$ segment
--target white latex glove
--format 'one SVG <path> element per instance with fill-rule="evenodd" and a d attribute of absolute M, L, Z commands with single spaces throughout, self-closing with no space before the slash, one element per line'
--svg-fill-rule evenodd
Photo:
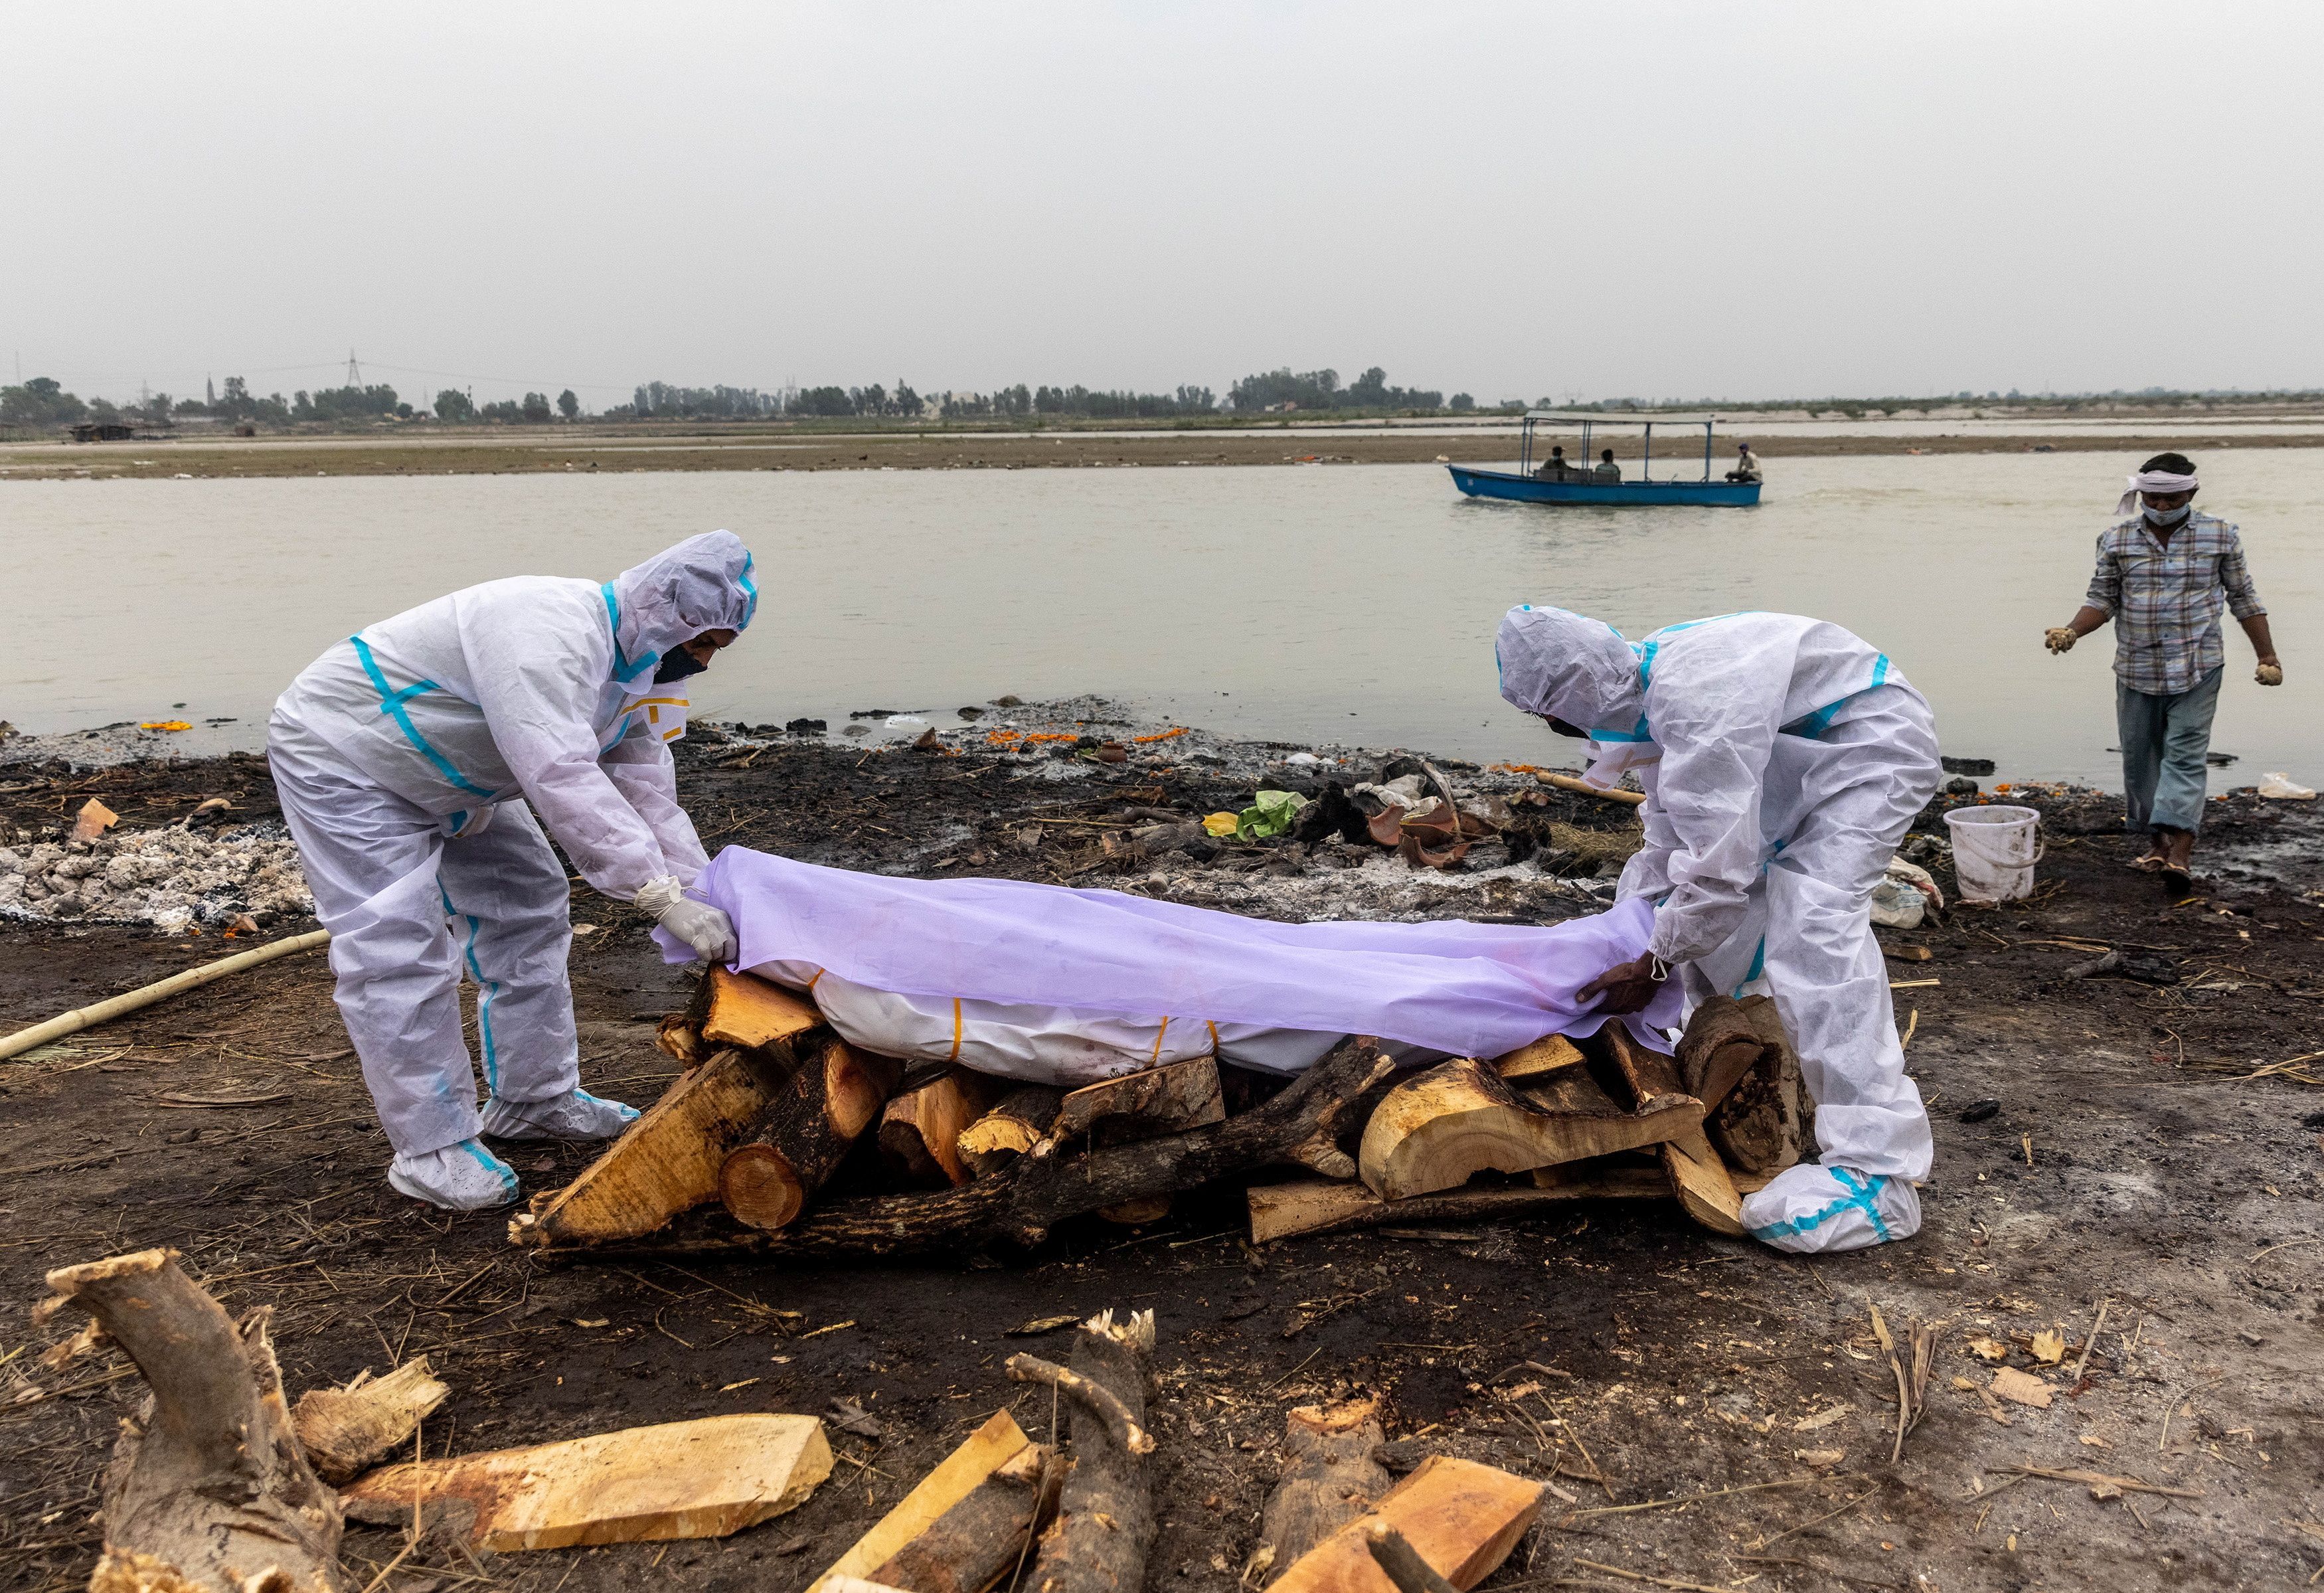
<path fill-rule="evenodd" d="M 737 956 L 737 944 L 731 920 L 724 911 L 707 904 L 681 898 L 659 914 L 659 925 L 692 949 L 707 963 L 731 963 Z"/>
<path fill-rule="evenodd" d="M 659 924 L 706 962 L 731 962 L 738 953 L 732 922 L 723 911 L 706 904 L 684 898 L 680 883 L 674 875 L 653 879 L 639 890 L 632 900 L 637 908 L 654 915 Z"/>

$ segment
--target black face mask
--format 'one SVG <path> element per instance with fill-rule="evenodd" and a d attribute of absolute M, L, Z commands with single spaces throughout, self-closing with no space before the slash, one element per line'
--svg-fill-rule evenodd
<path fill-rule="evenodd" d="M 683 646 L 673 649 L 663 657 L 654 677 L 656 684 L 669 684 L 702 672 L 708 665 Z"/>

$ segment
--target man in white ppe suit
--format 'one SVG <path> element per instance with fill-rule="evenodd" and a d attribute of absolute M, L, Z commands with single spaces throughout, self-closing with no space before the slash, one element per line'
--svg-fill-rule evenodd
<path fill-rule="evenodd" d="M 1589 783 L 1608 787 L 1634 769 L 1644 791 L 1645 844 L 1626 867 L 1618 891 L 1658 903 L 1647 956 L 1609 971 L 1592 985 L 1613 1012 L 1637 1011 L 1674 970 L 1692 1006 L 1712 994 L 1770 992 L 1796 1049 L 1815 1110 L 1822 1161 L 1790 1168 L 1743 1203 L 1744 1225 L 1762 1241 L 1789 1251 L 1846 1249 L 1912 1236 L 1921 1220 L 1914 1183 L 1931 1172 L 1932 1136 L 1916 1085 L 1905 1076 L 1883 956 L 1869 926 L 1870 894 L 1910 824 L 1936 790 L 1941 771 L 1929 705 L 1884 655 L 1839 625 L 1784 613 L 1739 613 L 1671 626 L 1632 644 L 1603 622 L 1556 608 L 1527 605 L 1506 615 L 1497 640 L 1503 697 L 1564 733 L 1591 740 Z"/>
<path fill-rule="evenodd" d="M 524 576 L 473 585 L 368 627 L 327 649 L 278 700 L 269 725 L 271 770 L 330 946 L 337 999 L 394 1153 L 388 1180 L 399 1192 L 447 1209 L 475 1210 L 515 1199 L 517 1176 L 479 1137 L 586 1139 L 613 1136 L 638 1113 L 578 1089 L 576 1035 L 567 971 L 568 884 L 542 825 L 595 890 L 636 904 L 708 960 L 731 959 L 734 936 L 724 913 L 681 895 L 707 860 L 677 796 L 669 740 L 682 732 L 685 701 L 671 683 L 700 669 L 750 622 L 756 602 L 750 554 L 725 530 L 696 536 L 606 582 Z M 480 1115 L 457 997 L 463 971 L 478 987 L 477 1027 L 489 1099 Z"/>

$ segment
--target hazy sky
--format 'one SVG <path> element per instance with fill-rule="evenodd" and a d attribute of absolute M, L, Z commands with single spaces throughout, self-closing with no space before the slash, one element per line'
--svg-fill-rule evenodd
<path fill-rule="evenodd" d="M 2324 258 L 2324 123 L 2314 108 L 2324 5 L 1991 3 L 1709 5 L 1072 5 L 16 6 L 0 57 L 0 355 L 86 393 L 182 392 L 239 372 L 260 391 L 337 384 L 349 347 L 410 397 L 472 382 L 479 400 L 573 385 L 594 409 L 647 379 L 749 385 L 908 381 L 923 391 L 1024 382 L 1219 389 L 1256 368 L 1384 365 L 1395 382 L 1502 397 L 1766 395 L 2324 383 L 2318 262 Z"/>

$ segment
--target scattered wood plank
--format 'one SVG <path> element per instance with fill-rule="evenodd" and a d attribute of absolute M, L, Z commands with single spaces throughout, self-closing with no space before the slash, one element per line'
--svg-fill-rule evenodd
<path fill-rule="evenodd" d="M 1065 1470 L 1062 1459 L 1047 1445 L 1029 1444 L 992 1470 L 980 1484 L 871 1574 L 872 1580 L 908 1593 L 980 1593 L 1024 1561 L 1035 1536 L 1055 1514 Z"/>
<path fill-rule="evenodd" d="M 719 1175 L 719 1194 L 727 1211 L 739 1221 L 760 1229 L 778 1229 L 798 1220 L 814 1192 L 832 1174 L 884 1107 L 902 1069 L 895 1060 L 858 1051 L 835 1036 L 825 1041 L 817 1056 L 794 1073 L 751 1134 L 725 1156 Z"/>
<path fill-rule="evenodd" d="M 906 1496 L 810 1584 L 806 1593 L 839 1593 L 844 1580 L 863 1578 L 883 1565 L 975 1491 L 994 1471 L 1026 1450 L 1031 1443 L 1006 1409 L 997 1412 L 915 1486 Z"/>
<path fill-rule="evenodd" d="M 1206 1056 L 1147 1069 L 1073 1091 L 1064 1097 L 1049 1136 L 1064 1142 L 1090 1133 L 1102 1123 L 1120 1138 L 1175 1132 L 1224 1120 L 1225 1112 L 1215 1058 Z"/>
<path fill-rule="evenodd" d="M 98 1588 L 172 1589 L 174 1593 L 244 1593 L 246 1588 L 282 1589 L 282 1593 L 335 1593 L 346 1586 L 337 1559 L 344 1522 L 338 1499 L 315 1475 L 291 1425 L 269 1334 L 272 1308 L 257 1307 L 238 1322 L 179 1268 L 175 1251 L 151 1249 L 47 1273 L 51 1297 L 35 1310 L 42 1322 L 69 1304 L 88 1312 L 135 1364 L 152 1393 L 150 1410 L 124 1423 L 103 1484 L 104 1544 L 91 1583 Z"/>
<path fill-rule="evenodd" d="M 755 1050 L 798 1037 L 823 1022 L 813 1002 L 757 976 L 713 965 L 698 987 L 693 1008 L 695 1027 L 702 1041 L 712 1046 L 725 1045 Z"/>
<path fill-rule="evenodd" d="M 1551 1035 L 1495 1059 L 1491 1066 L 1502 1079 L 1513 1082 L 1528 1080 L 1583 1063 L 1583 1054 L 1573 1042 L 1561 1035 Z"/>
<path fill-rule="evenodd" d="M 1146 1458 L 1154 1444 L 1143 1427 L 1155 1332 L 1152 1312 L 1131 1312 L 1118 1320 L 1111 1309 L 1084 1322 L 1075 1335 L 1070 1375 L 1054 1385 L 1074 1398 L 1068 1432 L 1074 1463 L 1064 1485 L 1056 1520 L 1041 1541 L 1025 1586 L 1050 1593 L 1097 1593 L 1143 1587 L 1148 1556 L 1157 1528 Z M 1030 1357 L 1010 1358 L 1012 1377 Z"/>
<path fill-rule="evenodd" d="M 961 1159 L 958 1145 L 961 1136 L 982 1116 L 993 1100 L 996 1085 L 988 1076 L 954 1066 L 918 1086 L 890 1098 L 882 1112 L 877 1137 L 883 1161 L 908 1182 L 923 1187 L 954 1187 L 968 1183 L 973 1174 Z"/>
<path fill-rule="evenodd" d="M 1608 1099 L 1584 1068 L 1564 1068 L 1529 1083 L 1523 1096 L 1490 1069 L 1471 1059 L 1453 1059 L 1396 1085 L 1382 1100 L 1364 1129 L 1358 1159 L 1363 1182 L 1384 1199 L 1399 1200 L 1459 1186 L 1479 1171 L 1518 1172 L 1659 1142 L 1700 1125 L 1701 1105 L 1679 1091 L 1653 1099 L 1645 1111 L 1628 1111 Z"/>
<path fill-rule="evenodd" d="M 1993 1374 L 1990 1386 L 1992 1394 L 2013 1403 L 2036 1408 L 2047 1408 L 2052 1404 L 2054 1389 L 2045 1380 L 2019 1369 L 2004 1366 L 1997 1368 Z"/>
<path fill-rule="evenodd" d="M 351 1515 L 386 1525 L 410 1521 L 416 1506 L 465 1506 L 475 1514 L 466 1536 L 471 1547 L 503 1552 L 725 1535 L 788 1512 L 803 1503 L 829 1473 L 834 1460 L 820 1419 L 798 1414 L 731 1414 L 617 1431 L 575 1440 L 383 1468 L 353 1483 L 343 1494 Z"/>
<path fill-rule="evenodd" d="M 1314 1405 L 1294 1408 L 1286 1418 L 1284 1469 L 1263 1509 L 1259 1550 L 1268 1567 L 1290 1565 L 1352 1520 L 1370 1512 L 1392 1486 L 1388 1474 L 1373 1454 L 1384 1438 L 1376 1399 L 1360 1397 L 1327 1407 Z"/>
<path fill-rule="evenodd" d="M 536 1197 L 531 1209 L 512 1220 L 511 1241 L 530 1246 L 589 1246 L 650 1234 L 679 1213 L 717 1197 L 721 1168 L 729 1151 L 744 1138 L 777 1096 L 783 1080 L 774 1060 L 788 1060 L 788 1046 L 755 1054 L 725 1048 L 678 1080 L 565 1189 Z"/>
<path fill-rule="evenodd" d="M 1047 1086 L 1019 1084 L 1010 1089 L 989 1111 L 960 1133 L 956 1145 L 959 1162 L 974 1176 L 982 1177 L 1001 1170 L 1043 1138 L 1056 1118 L 1064 1092 Z"/>
<path fill-rule="evenodd" d="M 1496 1220 L 1526 1214 L 1587 1199 L 1665 1199 L 1672 1193 L 1666 1177 L 1659 1168 L 1641 1166 L 1534 1186 L 1463 1188 L 1394 1202 L 1383 1200 L 1358 1181 L 1309 1181 L 1251 1186 L 1246 1192 L 1254 1245 L 1301 1235 L 1409 1222 Z M 1553 1167 L 1536 1172 L 1536 1178 L 1560 1170 Z"/>
<path fill-rule="evenodd" d="M 302 1395 L 290 1413 L 297 1435 L 316 1471 L 327 1482 L 343 1485 L 386 1459 L 410 1441 L 420 1421 L 449 1395 L 449 1387 L 433 1376 L 429 1359 L 422 1355 L 374 1379 L 367 1370 L 341 1387 L 313 1390 Z"/>
<path fill-rule="evenodd" d="M 1496 1570 L 1534 1522 L 1544 1489 L 1540 1485 L 1482 1464 L 1433 1455 L 1389 1492 L 1373 1511 L 1350 1523 L 1289 1567 L 1269 1588 L 1269 1593 L 1398 1593 L 1396 1584 L 1372 1558 L 1368 1544 L 1372 1525 L 1383 1523 L 1403 1536 L 1430 1570 L 1461 1589 L 1471 1588 Z"/>

